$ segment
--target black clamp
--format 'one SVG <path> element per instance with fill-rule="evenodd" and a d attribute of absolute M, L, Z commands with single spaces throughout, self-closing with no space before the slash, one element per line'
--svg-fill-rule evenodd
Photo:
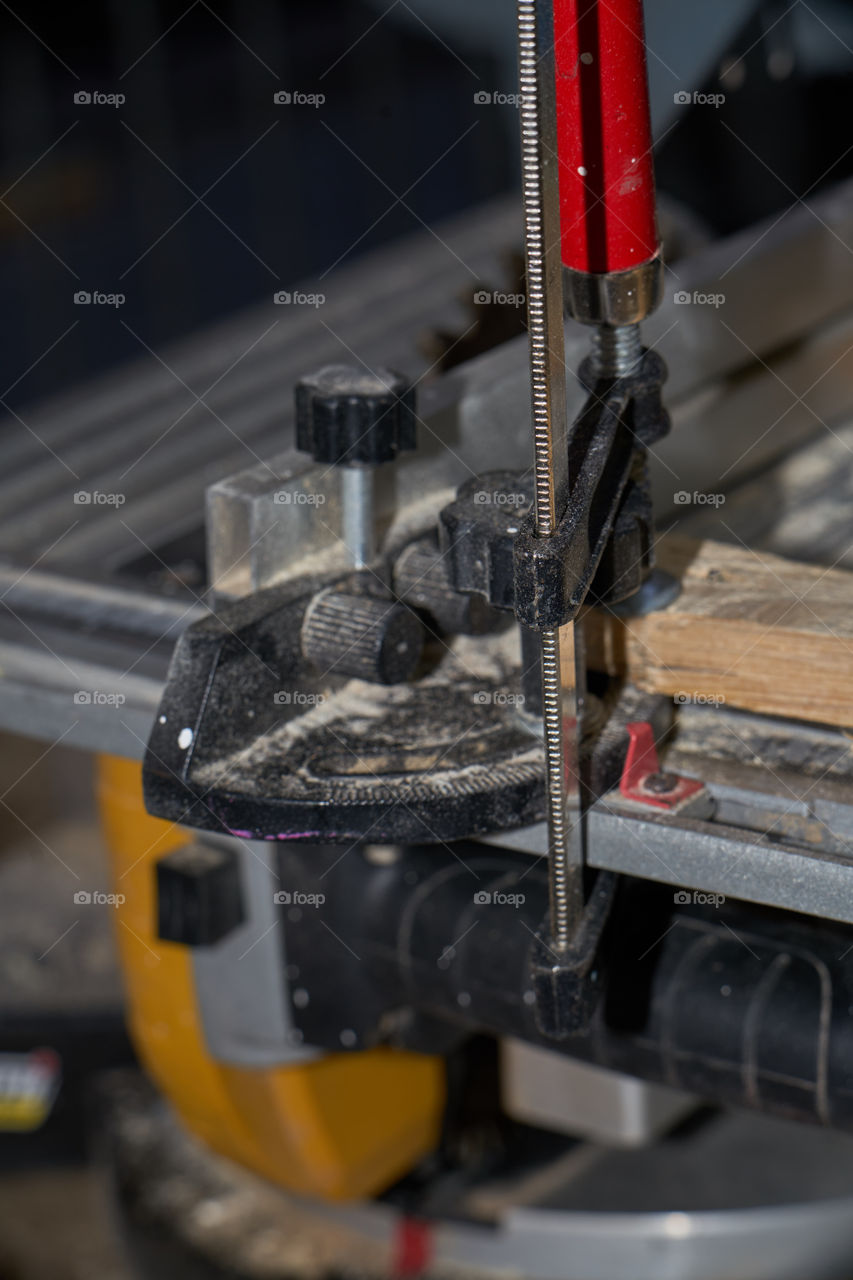
<path fill-rule="evenodd" d="M 480 596 L 495 609 L 514 610 L 515 604 L 514 546 L 533 499 L 533 476 L 504 471 L 488 473 L 467 482 L 460 487 L 455 501 L 441 511 L 439 519 L 439 542 L 455 590 Z"/>
<path fill-rule="evenodd" d="M 580 379 L 591 392 L 569 435 L 569 495 L 565 514 L 552 537 L 536 536 L 532 477 L 495 472 L 466 483 L 440 517 L 440 537 L 455 588 L 481 595 L 494 607 L 513 610 L 520 623 L 534 631 L 553 630 L 573 620 L 590 592 L 597 603 L 614 604 L 636 593 L 652 566 L 652 514 L 646 460 L 646 449 L 667 434 L 670 424 L 660 396 L 667 369 L 658 354 L 645 350 L 635 372 L 618 379 L 595 379 L 591 360 L 581 365 Z"/>
<path fill-rule="evenodd" d="M 599 871 L 570 946 L 565 951 L 555 952 L 550 944 L 548 923 L 544 922 L 531 945 L 530 968 L 535 999 L 534 1012 L 538 1029 L 542 1035 L 558 1040 L 587 1032 L 602 993 L 606 968 L 602 951 L 603 938 L 615 898 L 619 878 L 613 872 Z"/>

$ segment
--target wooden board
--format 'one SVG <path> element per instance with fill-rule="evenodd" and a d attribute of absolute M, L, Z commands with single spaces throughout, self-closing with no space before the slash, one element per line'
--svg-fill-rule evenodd
<path fill-rule="evenodd" d="M 667 694 L 680 701 L 715 701 L 764 713 L 853 728 L 853 573 L 807 565 L 739 546 L 669 537 L 657 544 L 658 565 L 682 581 L 682 594 L 667 610 L 624 622 L 603 611 L 590 610 L 584 619 L 589 669 L 626 676 L 642 690 Z"/>

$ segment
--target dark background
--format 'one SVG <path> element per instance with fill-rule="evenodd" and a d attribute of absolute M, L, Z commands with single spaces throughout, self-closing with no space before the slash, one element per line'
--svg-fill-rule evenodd
<path fill-rule="evenodd" d="M 106 0 L 60 7 L 41 2 L 0 8 L 0 300 L 5 323 L 0 356 L 0 402 L 14 409 L 163 343 L 390 240 L 507 190 L 516 182 L 516 112 L 512 106 L 478 107 L 473 95 L 484 88 L 513 92 L 507 61 L 485 37 L 480 53 L 428 24 L 433 12 L 424 0 L 396 13 L 356 0 Z M 787 206 L 792 200 L 853 172 L 853 53 L 837 30 L 830 31 L 818 0 L 799 14 L 811 26 L 793 25 L 788 5 L 757 3 L 719 69 L 746 52 L 737 77 L 729 75 L 724 108 L 686 107 L 665 136 L 657 158 L 660 187 L 687 205 L 714 231 L 724 233 Z M 122 308 L 74 305 L 78 290 L 125 294 Z M 323 108 L 273 103 L 278 90 L 326 94 Z M 80 91 L 126 94 L 122 107 L 74 103 Z M 832 51 L 825 59 L 800 50 L 804 33 Z M 513 0 L 495 0 L 494 12 L 506 28 Z M 683 0 L 684 40 L 690 41 L 690 2 Z M 827 0 L 836 18 L 851 6 Z M 716 72 L 704 87 L 720 86 Z"/>

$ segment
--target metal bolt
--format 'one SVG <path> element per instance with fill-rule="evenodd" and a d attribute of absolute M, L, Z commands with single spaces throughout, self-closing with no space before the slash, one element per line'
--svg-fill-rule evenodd
<path fill-rule="evenodd" d="M 615 378 L 627 376 L 636 372 L 642 359 L 643 351 L 638 323 L 621 326 L 596 325 L 592 335 L 593 343 L 592 361 L 596 376 L 603 378 Z"/>
<path fill-rule="evenodd" d="M 679 782 L 678 776 L 670 773 L 662 773 L 658 772 L 650 775 L 643 781 L 643 788 L 655 794 L 664 794 L 676 790 Z"/>
<path fill-rule="evenodd" d="M 339 467 L 340 475 L 343 540 L 353 567 L 362 569 L 370 565 L 376 553 L 374 509 L 374 470 L 368 467 L 348 466 Z"/>

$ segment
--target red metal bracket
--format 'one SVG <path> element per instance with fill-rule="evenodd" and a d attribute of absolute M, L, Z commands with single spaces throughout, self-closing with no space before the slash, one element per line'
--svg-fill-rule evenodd
<path fill-rule="evenodd" d="M 620 794 L 628 800 L 671 811 L 688 798 L 703 790 L 704 785 L 701 781 L 661 771 L 652 726 L 647 722 L 630 722 L 625 726 L 629 736 L 629 746 L 619 786 Z"/>
<path fill-rule="evenodd" d="M 392 1241 L 392 1260 L 391 1273 L 395 1280 L 410 1280 L 414 1277 L 421 1276 L 429 1267 L 433 1259 L 434 1243 L 434 1230 L 432 1224 L 421 1220 L 402 1215 L 396 1226 Z"/>

